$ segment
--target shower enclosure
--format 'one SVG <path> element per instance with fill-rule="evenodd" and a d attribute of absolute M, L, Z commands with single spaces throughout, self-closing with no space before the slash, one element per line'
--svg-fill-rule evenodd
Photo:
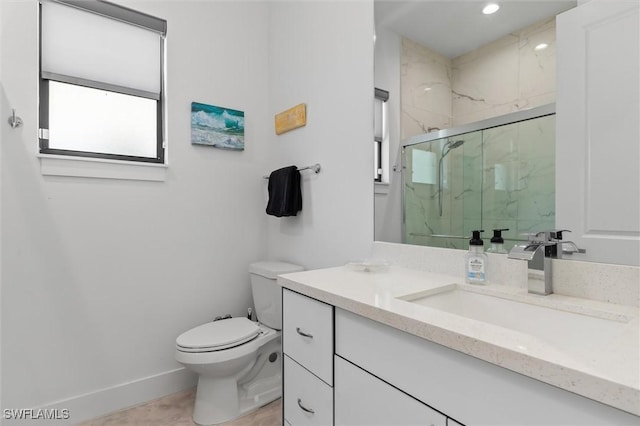
<path fill-rule="evenodd" d="M 517 242 L 528 239 L 524 234 L 555 228 L 555 105 L 551 104 L 437 132 L 412 137 L 403 143 L 403 242 L 411 244 L 466 249 L 473 229 L 483 229 L 486 249 L 494 229 L 510 229 L 502 233 L 507 251 Z"/>

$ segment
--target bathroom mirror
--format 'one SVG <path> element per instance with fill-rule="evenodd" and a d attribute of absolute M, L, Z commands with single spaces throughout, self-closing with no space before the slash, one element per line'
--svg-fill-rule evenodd
<path fill-rule="evenodd" d="M 522 238 L 522 233 L 554 227 L 554 140 L 555 116 L 544 113 L 540 120 L 486 129 L 477 123 L 489 123 L 536 107 L 552 109 L 555 98 L 555 15 L 576 6 L 576 1 L 502 1 L 499 13 L 484 16 L 482 9 L 486 3 L 475 1 L 395 1 L 375 0 L 376 42 L 375 87 L 389 92 L 382 158 L 388 160 L 387 182 L 375 183 L 375 240 L 466 249 L 469 232 L 484 225 L 487 244 L 493 228 L 510 228 L 505 235 L 509 245 Z M 525 185 L 532 171 L 542 176 L 546 189 Z M 475 131 L 460 132 L 466 126 Z"/>

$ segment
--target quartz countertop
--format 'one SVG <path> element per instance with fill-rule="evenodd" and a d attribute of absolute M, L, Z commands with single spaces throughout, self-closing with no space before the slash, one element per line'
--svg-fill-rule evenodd
<path fill-rule="evenodd" d="M 278 277 L 278 282 L 281 286 L 392 327 L 541 381 L 640 416 L 640 340 L 638 323 L 639 311 L 638 306 L 628 306 L 553 294 L 546 296 L 529 296 L 524 289 L 494 285 L 476 286 L 479 292 L 493 292 L 503 294 L 512 300 L 527 303 L 539 303 L 555 308 L 589 316 L 591 312 L 601 312 L 601 318 L 612 317 L 620 322 L 619 332 L 606 342 L 589 341 L 590 349 L 583 354 L 568 350 L 563 345 L 508 328 L 472 319 L 441 310 L 412 303 L 400 298 L 460 283 L 460 277 L 394 266 L 371 269 L 346 266 L 286 274 Z M 589 330 L 585 330 L 585 334 L 589 340 Z"/>

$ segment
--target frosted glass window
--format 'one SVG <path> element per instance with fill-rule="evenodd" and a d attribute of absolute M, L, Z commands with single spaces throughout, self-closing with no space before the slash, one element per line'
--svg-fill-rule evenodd
<path fill-rule="evenodd" d="M 157 101 L 150 99 L 52 81 L 49 84 L 49 149 L 55 149 L 145 157 L 155 157 L 157 148 Z"/>
<path fill-rule="evenodd" d="M 434 152 L 426 151 L 418 149 L 412 150 L 412 177 L 411 179 L 413 183 L 434 184 L 436 183 L 437 168 L 436 165 L 436 156 Z"/>

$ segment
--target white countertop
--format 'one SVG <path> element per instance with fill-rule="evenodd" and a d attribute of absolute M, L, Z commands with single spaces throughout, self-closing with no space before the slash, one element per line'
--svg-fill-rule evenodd
<path fill-rule="evenodd" d="M 635 306 L 628 306 L 553 294 L 546 296 L 530 296 L 522 289 L 500 286 L 475 286 L 478 292 L 500 292 L 517 301 L 537 303 L 578 313 L 600 312 L 607 316 L 627 319 L 619 324 L 620 333 L 606 342 L 587 341 L 590 349 L 582 354 L 547 340 L 507 328 L 471 319 L 441 310 L 409 302 L 398 298 L 461 282 L 459 277 L 391 266 L 376 272 L 359 271 L 348 266 L 280 275 L 278 279 L 280 285 L 308 296 L 403 331 L 544 382 L 640 416 L 640 340 L 638 322 L 640 310 Z M 585 335 L 589 337 L 589 330 L 585 330 Z"/>

